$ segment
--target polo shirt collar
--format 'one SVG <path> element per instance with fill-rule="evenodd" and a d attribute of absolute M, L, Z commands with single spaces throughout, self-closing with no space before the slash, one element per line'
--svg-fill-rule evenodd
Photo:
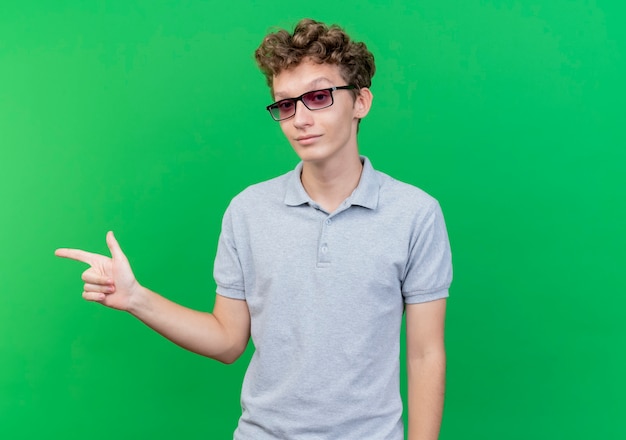
<path fill-rule="evenodd" d="M 367 157 L 361 155 L 361 160 L 363 164 L 363 169 L 359 183 L 354 191 L 347 199 L 348 205 L 356 205 L 371 209 L 376 209 L 378 204 L 380 183 L 378 175 Z M 314 205 L 315 203 L 309 196 L 303 186 L 300 178 L 304 162 L 300 162 L 296 167 L 287 180 L 287 186 L 284 203 L 289 206 L 299 206 L 303 204 L 309 204 Z"/>

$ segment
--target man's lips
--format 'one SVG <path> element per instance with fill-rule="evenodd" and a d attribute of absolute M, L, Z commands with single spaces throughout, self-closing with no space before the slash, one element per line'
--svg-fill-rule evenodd
<path fill-rule="evenodd" d="M 296 138 L 294 139 L 301 144 L 308 144 L 312 143 L 322 135 L 306 135 L 304 136 L 300 136 Z"/>

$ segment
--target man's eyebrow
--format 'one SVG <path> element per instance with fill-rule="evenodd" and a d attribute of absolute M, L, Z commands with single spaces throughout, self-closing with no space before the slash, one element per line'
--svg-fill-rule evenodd
<path fill-rule="evenodd" d="M 324 83 L 333 84 L 333 81 L 325 77 L 318 77 L 310 82 L 306 85 L 307 89 L 304 93 L 311 91 L 317 90 L 317 87 L 319 87 L 319 83 Z M 293 96 L 288 97 L 285 93 L 278 91 L 279 92 L 274 91 L 274 99 L 278 101 L 282 99 L 293 98 Z"/>

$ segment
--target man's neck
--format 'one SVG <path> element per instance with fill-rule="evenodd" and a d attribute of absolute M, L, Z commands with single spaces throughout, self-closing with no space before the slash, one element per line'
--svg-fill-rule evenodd
<path fill-rule="evenodd" d="M 346 198 L 350 196 L 359 183 L 363 166 L 357 153 L 343 160 L 330 161 L 323 163 L 304 163 L 301 176 L 301 180 L 304 188 L 310 197 L 326 211 L 330 213 L 336 210 Z"/>

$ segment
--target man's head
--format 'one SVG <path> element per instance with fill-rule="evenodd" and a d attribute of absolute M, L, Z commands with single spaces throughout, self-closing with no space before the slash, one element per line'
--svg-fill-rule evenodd
<path fill-rule="evenodd" d="M 255 53 L 255 58 L 260 69 L 265 74 L 267 83 L 274 94 L 273 78 L 285 70 L 293 69 L 303 62 L 309 60 L 319 64 L 329 64 L 338 66 L 342 77 L 346 83 L 355 86 L 355 95 L 358 94 L 358 89 L 371 87 L 371 80 L 375 73 L 375 65 L 373 56 L 364 43 L 352 41 L 342 29 L 335 25 L 329 27 L 322 23 L 309 19 L 303 19 L 296 26 L 292 34 L 285 30 L 281 30 L 267 35 Z"/>
<path fill-rule="evenodd" d="M 300 158 L 305 162 L 327 163 L 335 159 L 343 163 L 347 160 L 358 160 L 358 151 L 356 137 L 360 121 L 369 111 L 373 99 L 369 88 L 375 68 L 373 55 L 369 52 L 364 44 L 351 41 L 345 32 L 336 26 L 328 26 L 306 18 L 297 24 L 293 33 L 281 30 L 267 36 L 255 53 L 257 63 L 265 75 L 273 97 L 277 101 L 267 107 L 273 118 L 278 121 L 283 132 Z"/>

